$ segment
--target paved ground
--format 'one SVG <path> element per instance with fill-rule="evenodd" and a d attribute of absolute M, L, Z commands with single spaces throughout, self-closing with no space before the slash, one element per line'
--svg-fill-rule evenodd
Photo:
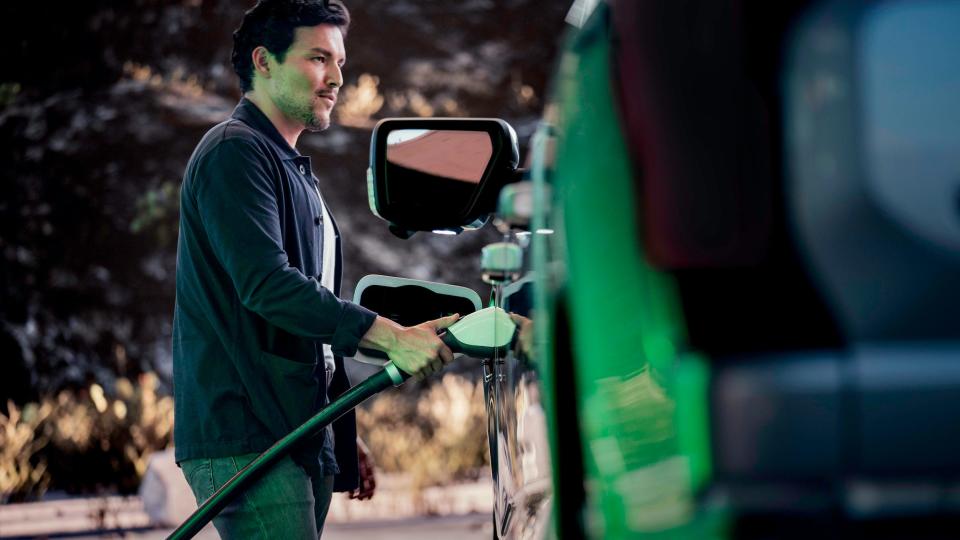
<path fill-rule="evenodd" d="M 461 516 L 452 516 L 358 523 L 328 524 L 324 530 L 323 540 L 371 540 L 387 538 L 391 540 L 447 540 L 451 539 L 462 540 L 485 540 L 492 537 L 491 519 L 489 514 L 470 514 Z M 172 530 L 153 530 L 145 532 L 125 534 L 122 538 L 141 540 L 161 540 L 169 534 Z M 200 540 L 215 540 L 219 538 L 215 530 L 210 527 L 203 530 L 196 538 Z M 91 540 L 106 538 L 119 538 L 119 536 L 83 536 L 78 539 Z"/>
<path fill-rule="evenodd" d="M 382 475 L 378 480 L 377 493 L 373 500 L 360 502 L 347 499 L 343 494 L 337 494 L 332 501 L 324 537 L 336 540 L 377 538 L 414 539 L 426 538 L 468 540 L 491 537 L 492 488 L 489 477 L 469 483 L 425 488 L 412 495 L 409 478 L 395 475 Z M 171 460 L 172 473 L 153 475 L 154 491 L 148 491 L 147 501 L 138 496 L 58 497 L 54 493 L 45 501 L 32 503 L 0 505 L 0 539 L 65 538 L 134 538 L 148 540 L 158 540 L 166 537 L 173 529 L 151 528 L 151 524 L 183 521 L 196 507 L 188 487 Z M 211 526 L 196 537 L 205 540 L 215 540 L 219 537 Z M 95 534 L 90 531 L 125 531 L 121 533 Z"/>
<path fill-rule="evenodd" d="M 472 540 L 491 539 L 493 532 L 490 514 L 473 514 L 465 516 L 451 516 L 432 518 L 423 518 L 400 521 L 387 524 L 353 524 L 331 525 L 329 531 L 325 531 L 324 540 L 368 540 L 386 538 L 394 540 L 443 539 Z"/>

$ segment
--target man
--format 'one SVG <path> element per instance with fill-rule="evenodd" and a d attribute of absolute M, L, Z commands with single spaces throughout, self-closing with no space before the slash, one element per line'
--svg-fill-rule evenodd
<path fill-rule="evenodd" d="M 343 78 L 342 69 L 346 59 L 344 40 L 350 17 L 343 4 L 318 0 L 262 0 L 247 13 L 234 36 L 233 64 L 244 96 L 231 118 L 208 131 L 190 158 L 181 190 L 181 215 L 177 265 L 177 295 L 173 333 L 176 459 L 200 503 L 261 452 L 311 416 L 320 406 L 349 387 L 341 357 L 353 355 L 359 346 L 383 350 L 400 369 L 422 378 L 453 359 L 435 333 L 457 320 L 455 316 L 405 328 L 361 307 L 338 299 L 341 273 L 340 236 L 333 217 L 323 200 L 309 159 L 294 148 L 301 132 L 327 129 Z M 224 538 L 311 538 L 321 534 L 332 491 L 351 491 L 354 497 L 369 498 L 373 487 L 359 487 L 355 419 L 350 412 L 325 433 L 274 468 L 213 521 Z"/>

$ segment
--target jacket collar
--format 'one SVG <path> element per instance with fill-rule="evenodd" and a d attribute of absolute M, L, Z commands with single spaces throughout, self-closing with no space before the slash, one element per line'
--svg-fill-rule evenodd
<path fill-rule="evenodd" d="M 291 147 L 264 113 L 250 100 L 245 97 L 243 97 L 238 104 L 230 117 L 241 121 L 263 134 L 276 145 L 285 158 L 290 159 L 300 157 L 299 151 Z"/>

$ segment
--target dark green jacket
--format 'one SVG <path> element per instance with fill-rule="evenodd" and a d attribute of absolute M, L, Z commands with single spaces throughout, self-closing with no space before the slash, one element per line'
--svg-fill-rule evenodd
<path fill-rule="evenodd" d="M 188 162 L 182 185 L 173 338 L 176 460 L 216 457 L 263 451 L 312 415 L 323 402 L 325 375 L 321 344 L 330 343 L 336 357 L 336 370 L 328 388 L 331 400 L 349 387 L 341 357 L 354 355 L 359 342 L 377 315 L 337 297 L 341 280 L 341 245 L 337 231 L 335 291 L 320 286 L 323 232 L 322 213 L 309 158 L 293 150 L 255 104 L 243 98 L 230 119 L 212 128 L 202 139 Z M 341 475 L 337 482 L 338 491 L 356 486 L 355 419 L 351 413 L 335 423 L 336 453 Z M 314 442 L 305 454 L 315 462 L 321 443 Z"/>

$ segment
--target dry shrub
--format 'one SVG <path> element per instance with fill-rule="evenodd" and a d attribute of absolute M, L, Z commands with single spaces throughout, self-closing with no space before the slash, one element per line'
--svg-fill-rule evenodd
<path fill-rule="evenodd" d="M 76 493 L 97 493 L 116 490 L 125 493 L 135 492 L 145 471 L 150 452 L 168 447 L 171 441 L 173 422 L 173 402 L 171 397 L 157 395 L 158 379 L 153 373 L 141 375 L 137 385 L 120 378 L 110 396 L 97 383 L 78 391 L 62 391 L 54 397 L 45 398 L 39 404 L 29 404 L 21 411 L 10 403 L 8 416 L 0 415 L 0 502 L 38 499 L 50 486 Z"/>
<path fill-rule="evenodd" d="M 47 474 L 46 460 L 38 455 L 47 443 L 47 439 L 42 434 L 38 437 L 38 428 L 47 418 L 54 408 L 48 401 L 39 406 L 31 403 L 20 410 L 12 401 L 7 401 L 7 415 L 0 413 L 0 504 L 38 496 L 45 491 L 49 483 L 49 478 Z"/>
<path fill-rule="evenodd" d="M 173 402 L 171 397 L 158 395 L 156 375 L 144 374 L 136 384 L 120 378 L 110 393 L 97 384 L 75 391 L 65 391 L 20 409 L 10 403 L 7 416 L 0 414 L 0 503 L 36 499 L 49 488 L 62 489 L 73 493 L 136 492 L 151 452 L 167 447 L 171 443 L 173 423 Z M 441 380 L 409 385 L 381 395 L 357 410 L 358 428 L 371 450 L 379 470 L 410 474 L 414 489 L 475 478 L 490 465 L 486 442 L 486 420 L 482 384 L 454 374 L 445 374 Z"/>
<path fill-rule="evenodd" d="M 379 468 L 384 471 L 410 474 L 415 489 L 467 479 L 473 479 L 490 463 L 486 442 L 486 420 L 482 382 L 473 382 L 455 374 L 445 374 L 442 379 L 415 393 L 396 391 L 383 393 L 366 405 L 357 410 L 358 428 L 360 435 L 367 443 Z"/>

